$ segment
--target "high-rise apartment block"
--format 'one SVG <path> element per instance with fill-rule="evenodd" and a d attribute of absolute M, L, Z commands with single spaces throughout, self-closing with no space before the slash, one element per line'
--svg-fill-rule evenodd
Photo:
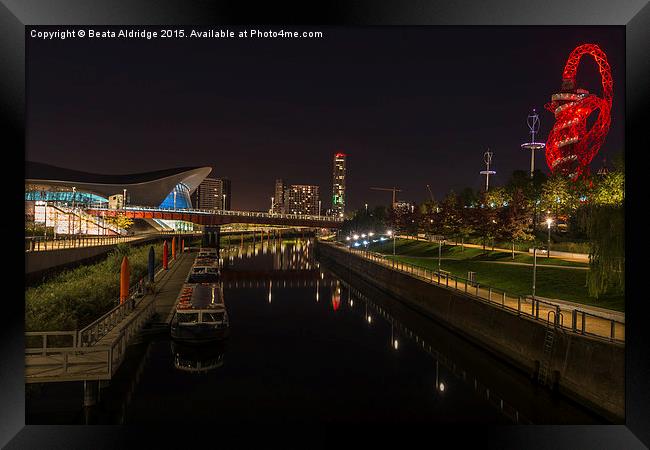
<path fill-rule="evenodd" d="M 332 215 L 339 217 L 344 217 L 345 211 L 345 197 L 346 175 L 346 161 L 347 155 L 340 152 L 334 155 L 333 166 L 333 183 L 332 206 Z"/>
<path fill-rule="evenodd" d="M 194 207 L 200 209 L 231 210 L 231 183 L 230 179 L 224 178 L 205 178 L 200 184 L 192 195 L 192 202 Z"/>
<path fill-rule="evenodd" d="M 290 185 L 284 192 L 285 213 L 290 214 L 319 215 L 319 186 L 315 185 Z"/>

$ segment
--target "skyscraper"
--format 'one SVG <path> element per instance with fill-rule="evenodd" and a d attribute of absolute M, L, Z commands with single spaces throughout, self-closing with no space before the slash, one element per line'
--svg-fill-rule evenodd
<path fill-rule="evenodd" d="M 347 155 L 343 153 L 339 152 L 334 155 L 333 166 L 333 183 L 332 206 L 332 215 L 340 217 L 343 217 L 345 213 L 345 188 L 346 166 L 346 161 Z"/>
<path fill-rule="evenodd" d="M 214 209 L 219 210 L 221 209 L 230 210 L 231 204 L 231 181 L 226 178 L 205 178 L 192 195 L 192 202 L 195 208 L 202 209 Z"/>
<path fill-rule="evenodd" d="M 274 192 L 272 211 L 274 213 L 285 213 L 285 203 L 284 199 L 285 185 L 283 179 L 276 179 L 275 184 L 275 194 Z"/>

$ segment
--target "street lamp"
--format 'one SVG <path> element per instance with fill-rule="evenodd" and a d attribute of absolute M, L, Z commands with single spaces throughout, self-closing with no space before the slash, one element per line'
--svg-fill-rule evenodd
<path fill-rule="evenodd" d="M 322 216 L 321 215 L 321 200 L 319 200 L 318 203 L 318 217 Z"/>
<path fill-rule="evenodd" d="M 226 211 L 225 210 L 226 196 L 226 194 L 223 194 L 222 197 L 223 198 L 222 203 L 222 210 Z"/>
<path fill-rule="evenodd" d="M 547 258 L 550 258 L 550 247 L 551 229 L 551 225 L 553 221 L 549 216 L 546 220 L 547 225 L 548 229 L 548 233 L 547 252 Z"/>
<path fill-rule="evenodd" d="M 441 245 L 443 240 L 440 237 L 439 240 L 439 249 L 438 266 L 438 271 L 440 274 L 441 268 Z"/>
<path fill-rule="evenodd" d="M 386 233 L 390 238 L 392 235 L 393 241 L 393 256 L 395 256 L 395 235 L 392 230 L 387 230 L 387 233 Z"/>
<path fill-rule="evenodd" d="M 271 208 L 270 213 L 273 213 L 274 211 L 274 198 L 272 195 L 271 200 Z"/>
<path fill-rule="evenodd" d="M 126 205 L 127 191 L 127 189 L 123 189 L 123 200 L 122 204 L 123 208 L 124 209 Z"/>

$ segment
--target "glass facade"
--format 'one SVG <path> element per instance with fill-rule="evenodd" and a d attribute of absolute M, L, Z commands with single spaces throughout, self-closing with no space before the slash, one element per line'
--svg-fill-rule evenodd
<path fill-rule="evenodd" d="M 167 209 L 187 209 L 192 208 L 192 205 L 190 197 L 190 190 L 188 186 L 183 183 L 178 183 L 174 188 L 163 201 L 160 205 L 160 208 Z"/>
<path fill-rule="evenodd" d="M 68 203 L 85 204 L 95 204 L 108 202 L 107 199 L 95 194 L 83 192 L 40 190 L 25 190 L 25 201 L 42 201 Z"/>

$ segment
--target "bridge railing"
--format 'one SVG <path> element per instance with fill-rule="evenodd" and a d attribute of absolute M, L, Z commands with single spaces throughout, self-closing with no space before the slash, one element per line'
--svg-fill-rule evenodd
<path fill-rule="evenodd" d="M 43 236 L 25 237 L 25 252 L 31 252 L 57 250 L 73 248 L 77 248 L 94 246 L 115 245 L 122 243 L 143 240 L 158 236 L 169 236 L 173 235 L 184 236 L 193 236 L 201 234 L 201 232 L 183 232 L 170 230 L 151 233 L 145 233 L 136 235 L 106 236 L 88 235 L 58 236 L 55 238 L 46 238 Z"/>
<path fill-rule="evenodd" d="M 388 267 L 394 270 L 406 273 L 423 281 L 459 291 L 474 299 L 485 301 L 493 305 L 510 311 L 524 317 L 545 323 L 568 332 L 580 334 L 621 343 L 625 342 L 625 322 L 609 317 L 588 312 L 578 307 L 573 307 L 537 298 L 509 293 L 503 290 L 462 277 L 443 270 L 438 271 L 395 259 L 379 253 L 351 248 L 337 241 L 336 245 L 363 258 Z M 324 245 L 333 245 L 328 242 Z"/>
<path fill-rule="evenodd" d="M 343 222 L 344 218 L 321 215 L 308 215 L 292 214 L 272 213 L 249 211 L 219 210 L 209 209 L 180 209 L 139 206 L 127 206 L 121 209 L 112 210 L 104 207 L 98 208 L 90 208 L 96 211 L 139 211 L 162 212 L 188 213 L 193 214 L 218 215 L 244 217 L 271 218 L 309 220 L 327 222 Z"/>

